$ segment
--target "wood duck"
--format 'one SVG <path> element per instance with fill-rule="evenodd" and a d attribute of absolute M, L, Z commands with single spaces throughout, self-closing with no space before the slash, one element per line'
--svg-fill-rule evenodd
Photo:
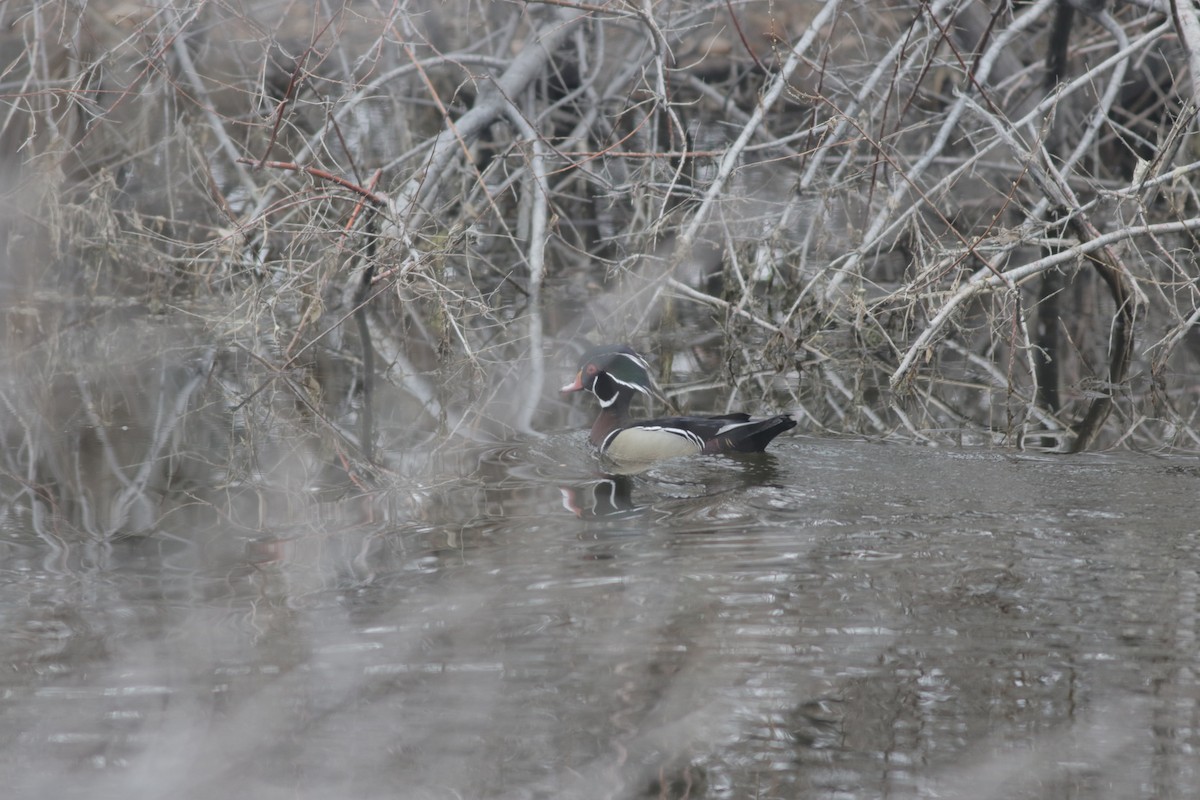
<path fill-rule="evenodd" d="M 753 421 L 747 414 L 739 413 L 714 416 L 679 416 L 640 421 L 631 420 L 629 414 L 630 401 L 639 393 L 650 396 L 652 386 L 647 362 L 628 345 L 604 345 L 583 353 L 575 380 L 561 388 L 563 394 L 586 390 L 595 395 L 601 406 L 601 411 L 591 430 L 590 441 L 604 455 L 619 463 L 645 463 L 683 455 L 697 454 L 762 452 L 778 434 L 797 426 L 791 413 Z"/>

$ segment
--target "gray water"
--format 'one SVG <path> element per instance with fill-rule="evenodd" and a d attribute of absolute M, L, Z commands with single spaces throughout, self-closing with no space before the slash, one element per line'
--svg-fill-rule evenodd
<path fill-rule="evenodd" d="M 199 502 L 187 524 L 106 542 L 35 536 L 20 513 L 4 518 L 0 548 L 0 773 L 5 797 L 34 798 L 955 798 L 1164 798 L 1196 796 L 1200 738 L 1200 548 L 1196 530 L 1197 462 L 1131 455 L 1038 456 L 784 436 L 763 457 L 679 459 L 627 478 L 603 479 L 575 431 L 534 443 L 457 453 L 387 489 L 296 498 L 234 497 L 218 512 Z"/>

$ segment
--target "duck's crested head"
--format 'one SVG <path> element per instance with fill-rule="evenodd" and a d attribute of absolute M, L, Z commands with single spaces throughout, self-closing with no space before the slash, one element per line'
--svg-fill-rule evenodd
<path fill-rule="evenodd" d="M 649 374 L 649 367 L 644 358 L 627 344 L 597 346 L 587 351 L 581 357 L 577 373 L 573 382 L 563 386 L 561 390 L 564 394 L 584 390 L 592 392 L 605 407 L 612 404 L 621 391 L 630 390 L 649 395 L 652 383 Z"/>

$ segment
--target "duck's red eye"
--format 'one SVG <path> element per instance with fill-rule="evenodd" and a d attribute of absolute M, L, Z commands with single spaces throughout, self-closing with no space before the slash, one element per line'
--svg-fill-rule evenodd
<path fill-rule="evenodd" d="M 586 367 L 586 373 L 590 376 L 597 374 L 598 370 L 597 366 L 594 364 L 588 364 Z"/>

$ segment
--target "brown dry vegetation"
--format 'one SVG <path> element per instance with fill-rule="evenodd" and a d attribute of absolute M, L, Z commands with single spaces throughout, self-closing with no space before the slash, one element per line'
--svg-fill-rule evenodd
<path fill-rule="evenodd" d="M 148 492 L 282 472 L 304 483 L 368 454 L 392 469 L 455 441 L 495 441 L 582 423 L 556 393 L 584 343 L 627 340 L 652 355 L 671 400 L 685 410 L 796 408 L 807 431 L 1073 449 L 1117 446 L 1198 450 L 1197 152 L 1195 130 L 1200 23 L 1190 2 L 743 2 L 575 3 L 180 2 L 151 5 L 112 0 L 75 4 L 21 0 L 0 5 L 1 365 L 6 496 L 39 498 L 88 528 L 115 531 L 135 520 Z M 96 487 L 81 477 L 109 471 L 112 485 Z M 1074 5 L 1067 37 L 1052 33 Z"/>

